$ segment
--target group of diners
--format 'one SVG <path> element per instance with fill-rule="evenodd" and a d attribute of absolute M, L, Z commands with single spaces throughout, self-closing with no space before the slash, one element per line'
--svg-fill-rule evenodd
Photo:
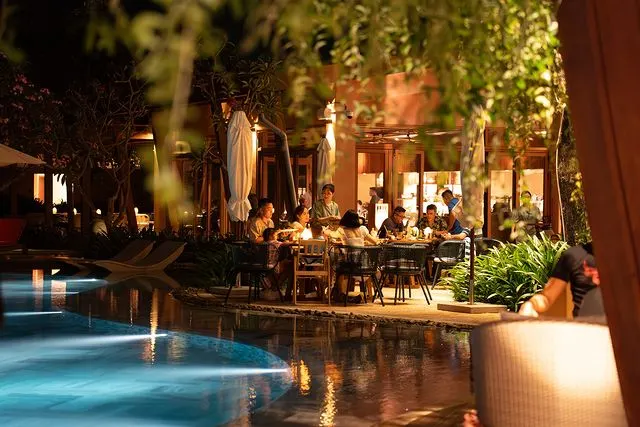
<path fill-rule="evenodd" d="M 395 207 L 390 217 L 384 220 L 378 233 L 371 233 L 365 225 L 365 220 L 353 209 L 348 210 L 341 216 L 338 204 L 333 200 L 336 187 L 332 184 L 325 184 L 322 189 L 322 198 L 314 202 L 310 210 L 302 197 L 300 205 L 295 208 L 288 229 L 277 230 L 273 220 L 274 206 L 271 200 L 267 198 L 259 199 L 254 216 L 248 219 L 247 233 L 250 242 L 261 243 L 269 241 L 285 240 L 296 241 L 308 227 L 314 239 L 326 237 L 348 245 L 357 245 L 378 244 L 380 239 L 402 236 L 406 230 L 406 209 L 400 206 Z M 469 231 L 461 226 L 456 208 L 459 201 L 448 188 L 442 194 L 442 198 L 449 211 L 448 215 L 438 216 L 436 204 L 428 205 L 425 213 L 415 226 L 421 230 L 429 228 L 434 237 L 444 240 L 463 240 L 468 237 Z"/>
<path fill-rule="evenodd" d="M 392 236 L 402 238 L 406 229 L 405 221 L 406 211 L 402 206 L 396 206 L 390 217 L 385 219 L 378 233 L 372 232 L 365 226 L 365 220 L 354 209 L 348 209 L 342 216 L 338 205 L 333 199 L 336 187 L 332 184 L 325 184 L 322 189 L 322 197 L 311 205 L 310 201 L 301 197 L 300 204 L 293 211 L 288 227 L 284 229 L 276 229 L 273 218 L 274 212 L 274 204 L 269 198 L 259 199 L 254 215 L 247 222 L 247 236 L 252 243 L 269 243 L 277 246 L 298 240 L 306 229 L 310 230 L 312 238 L 321 239 L 326 238 L 333 242 L 350 246 L 376 245 Z M 449 215 L 439 217 L 436 205 L 429 205 L 424 215 L 415 225 L 420 229 L 430 228 L 433 236 L 440 240 L 465 240 L 469 234 L 461 225 L 456 215 L 458 200 L 449 189 L 442 193 L 443 200 L 449 208 Z M 290 261 L 283 261 L 279 269 L 283 277 L 292 277 Z M 290 297 L 290 285 L 286 294 Z"/>
<path fill-rule="evenodd" d="M 275 225 L 273 220 L 274 208 L 273 202 L 267 198 L 260 199 L 257 204 L 257 208 L 254 215 L 248 219 L 247 228 L 247 236 L 251 242 L 258 243 L 268 241 L 267 235 L 280 239 L 286 234 L 286 238 L 290 240 L 296 240 L 306 228 L 310 228 L 314 237 L 321 238 L 324 226 L 340 220 L 340 213 L 338 205 L 333 199 L 336 187 L 332 184 L 325 184 L 322 189 L 322 199 L 316 201 L 310 210 L 303 202 L 295 208 L 291 219 L 289 228 L 281 230 L 275 230 Z M 264 230 L 269 230 L 266 234 Z"/>

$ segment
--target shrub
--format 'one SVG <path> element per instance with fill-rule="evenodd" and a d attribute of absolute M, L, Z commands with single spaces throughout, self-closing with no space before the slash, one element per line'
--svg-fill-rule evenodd
<path fill-rule="evenodd" d="M 197 271 L 203 276 L 209 286 L 225 286 L 227 277 L 232 266 L 231 256 L 228 251 L 225 242 L 221 240 L 215 240 L 203 245 L 199 249 L 196 254 Z"/>
<path fill-rule="evenodd" d="M 560 256 L 569 246 L 564 242 L 553 243 L 545 236 L 540 238 L 535 236 L 517 244 L 506 244 L 496 248 L 492 248 L 488 254 L 476 257 L 475 274 L 474 301 L 506 305 L 509 310 L 516 311 L 521 304 L 543 288 Z M 443 284 L 450 285 L 455 301 L 468 301 L 469 295 L 469 260 L 457 265 L 449 270 L 449 277 L 442 279 Z"/>

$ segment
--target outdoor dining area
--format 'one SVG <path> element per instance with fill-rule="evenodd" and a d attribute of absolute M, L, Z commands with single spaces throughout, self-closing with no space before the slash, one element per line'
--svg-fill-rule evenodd
<path fill-rule="evenodd" d="M 346 244 L 339 239 L 326 236 L 314 239 L 308 229 L 293 240 L 287 239 L 281 242 L 263 242 L 259 243 L 240 241 L 228 244 L 233 266 L 228 277 L 229 286 L 225 299 L 226 305 L 234 289 L 241 283 L 249 285 L 248 302 L 260 300 L 262 292 L 270 293 L 277 292 L 276 298 L 281 302 L 295 305 L 301 300 L 318 302 L 329 305 L 338 303 L 343 305 L 377 303 L 384 307 L 386 297 L 389 304 L 393 292 L 393 304 L 404 303 L 416 292 L 424 297 L 424 303 L 430 305 L 433 300 L 432 291 L 445 270 L 465 260 L 465 240 L 448 240 L 430 235 L 409 236 L 404 232 L 363 245 Z M 477 253 L 483 253 L 500 242 L 490 239 L 477 237 L 475 244 Z"/>

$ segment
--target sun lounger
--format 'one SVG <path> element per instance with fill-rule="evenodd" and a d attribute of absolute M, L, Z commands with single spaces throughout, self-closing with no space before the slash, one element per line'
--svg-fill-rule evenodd
<path fill-rule="evenodd" d="M 117 254 L 108 261 L 121 262 L 135 262 L 144 258 L 152 251 L 154 245 L 154 241 L 139 239 L 137 239 L 130 242 Z M 61 257 L 55 259 L 77 268 L 81 271 L 89 270 L 93 265 L 97 265 L 96 261 L 76 258 Z"/>
<path fill-rule="evenodd" d="M 122 262 L 111 260 L 107 260 L 95 261 L 93 264 L 106 269 L 112 272 L 119 272 L 136 271 L 140 272 L 147 271 L 159 271 L 163 270 L 177 259 L 183 253 L 185 242 L 167 241 L 161 244 L 146 257 L 132 262 Z"/>

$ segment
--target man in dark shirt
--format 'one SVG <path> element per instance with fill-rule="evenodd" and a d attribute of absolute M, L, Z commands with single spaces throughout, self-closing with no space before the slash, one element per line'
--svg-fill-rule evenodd
<path fill-rule="evenodd" d="M 406 209 L 400 206 L 396 206 L 394 210 L 392 216 L 384 220 L 380 228 L 379 232 L 378 237 L 382 238 L 386 238 L 390 234 L 396 234 L 404 231 L 404 226 L 403 222 L 406 213 Z"/>
<path fill-rule="evenodd" d="M 600 281 L 591 242 L 587 244 L 570 248 L 562 254 L 543 291 L 533 296 L 521 306 L 519 313 L 536 317 L 547 310 L 559 298 L 569 282 L 574 305 L 573 313 L 574 317 L 578 316 L 583 299 L 586 294 L 600 285 Z"/>

